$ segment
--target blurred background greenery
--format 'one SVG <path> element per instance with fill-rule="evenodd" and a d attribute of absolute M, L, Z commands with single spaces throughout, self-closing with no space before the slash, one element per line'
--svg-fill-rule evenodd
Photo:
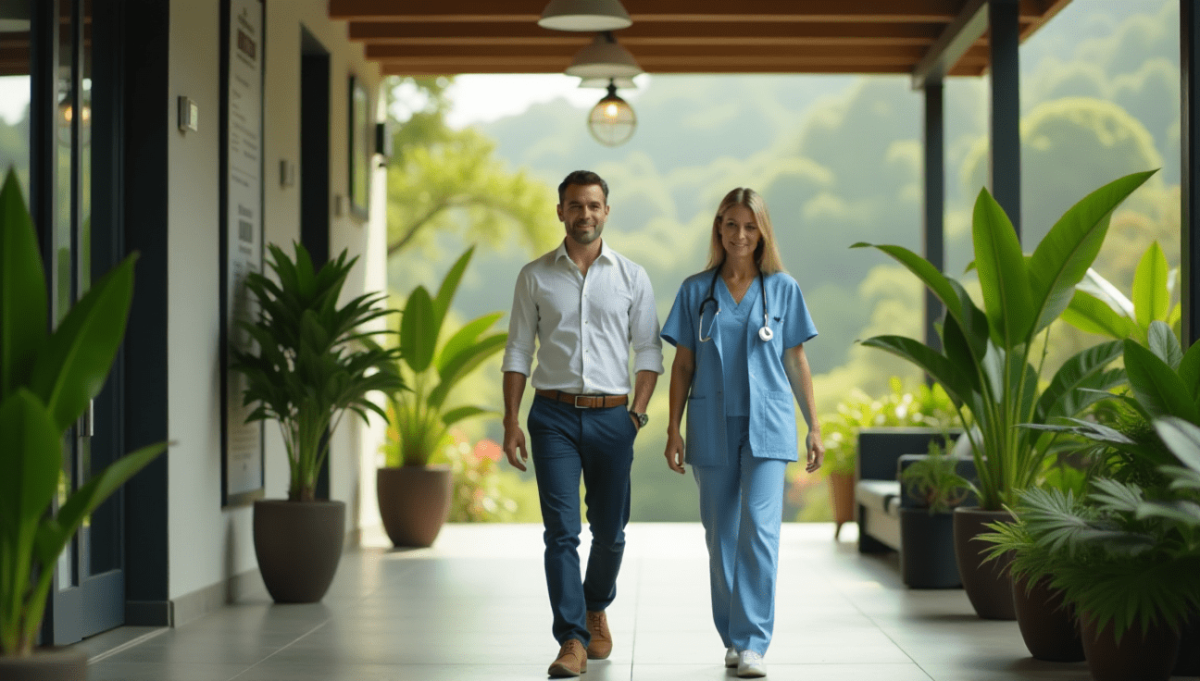
<path fill-rule="evenodd" d="M 911 365 L 854 342 L 879 333 L 920 336 L 922 289 L 916 279 L 877 253 L 848 250 L 853 242 L 893 243 L 921 250 L 921 96 L 905 77 L 715 76 L 651 76 L 640 90 L 629 95 L 640 125 L 632 141 L 613 150 L 596 145 L 584 128 L 585 112 L 563 99 L 532 105 L 522 113 L 460 128 L 448 123 L 456 90 L 452 80 L 392 80 L 389 105 L 398 131 L 389 174 L 389 287 L 398 293 L 438 282 L 467 243 L 482 244 L 447 321 L 443 340 L 465 321 L 492 311 L 509 311 L 516 274 L 524 263 L 557 245 L 563 234 L 554 212 L 557 182 L 570 170 L 592 168 L 608 180 L 612 210 L 604 236 L 608 244 L 647 268 L 664 319 L 682 279 L 704 266 L 712 214 L 721 196 L 733 186 L 754 186 L 768 201 L 785 265 L 800 283 L 821 336 L 807 344 L 821 413 L 832 423 L 843 405 L 881 401 L 919 389 L 922 378 Z M 1153 240 L 1161 244 L 1171 268 L 1179 265 L 1180 132 L 1178 3 L 1170 0 L 1076 0 L 1021 47 L 1023 232 L 1026 243 L 1038 242 L 1058 216 L 1093 188 L 1138 169 L 1163 169 L 1119 211 L 1094 268 L 1121 290 L 1129 290 L 1138 257 Z M 988 93 L 985 79 L 951 79 L 946 86 L 947 272 L 962 274 L 970 258 L 969 209 L 986 178 Z M 540 521 L 532 478 L 490 458 L 503 432 L 497 419 L 464 424 L 443 456 L 465 475 L 472 466 L 486 503 L 470 512 L 469 493 L 454 507 L 457 520 Z M 637 440 L 633 477 L 633 521 L 697 521 L 695 482 L 668 471 L 664 461 L 667 379 L 664 375 L 649 408 L 650 424 Z M 789 474 L 785 520 L 829 520 L 828 487 L 797 468 Z M 499 357 L 459 385 L 451 401 L 501 407 Z M 1050 333 L 1048 367 L 1101 339 L 1060 324 Z M 663 351 L 668 368 L 674 355 L 668 345 Z M 0 145 L 7 137 L 0 120 Z"/>

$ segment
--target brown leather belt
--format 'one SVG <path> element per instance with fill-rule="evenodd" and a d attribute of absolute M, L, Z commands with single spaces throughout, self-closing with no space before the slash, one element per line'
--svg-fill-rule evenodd
<path fill-rule="evenodd" d="M 537 389 L 534 394 L 569 404 L 577 408 L 610 408 L 624 405 L 628 403 L 628 395 L 578 395 L 555 390 Z"/>

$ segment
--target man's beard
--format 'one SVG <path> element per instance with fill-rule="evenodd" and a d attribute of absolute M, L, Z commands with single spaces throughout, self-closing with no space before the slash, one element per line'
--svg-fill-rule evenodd
<path fill-rule="evenodd" d="M 575 242 L 580 245 L 589 245 L 600 238 L 604 226 L 602 222 L 597 222 L 592 225 L 592 231 L 588 232 L 582 232 L 575 226 L 568 230 L 568 236 Z M 576 223 L 577 226 L 584 223 Z"/>

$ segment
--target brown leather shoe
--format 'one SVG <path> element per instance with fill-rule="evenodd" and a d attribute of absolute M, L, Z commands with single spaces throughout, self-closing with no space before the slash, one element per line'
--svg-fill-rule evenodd
<path fill-rule="evenodd" d="M 587 655 L 582 642 L 576 639 L 568 639 L 561 647 L 557 658 L 548 669 L 549 676 L 558 678 L 578 676 L 586 672 L 587 660 Z"/>
<path fill-rule="evenodd" d="M 611 634 L 608 628 L 605 611 L 587 611 L 587 628 L 592 638 L 587 648 L 587 658 L 592 659 L 605 659 L 609 657 L 613 646 Z"/>

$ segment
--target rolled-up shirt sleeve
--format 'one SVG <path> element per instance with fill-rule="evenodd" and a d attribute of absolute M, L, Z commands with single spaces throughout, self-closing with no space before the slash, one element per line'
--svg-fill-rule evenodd
<path fill-rule="evenodd" d="M 655 301 L 651 282 L 644 269 L 639 267 L 634 282 L 633 298 L 630 314 L 630 343 L 635 354 L 633 366 L 635 372 L 651 371 L 657 374 L 664 374 L 662 345 Z"/>
<path fill-rule="evenodd" d="M 530 376 L 534 357 L 538 318 L 537 308 L 533 294 L 533 280 L 528 266 L 521 270 L 516 282 L 512 309 L 510 317 L 509 331 L 502 363 L 502 372 L 515 372 Z"/>

